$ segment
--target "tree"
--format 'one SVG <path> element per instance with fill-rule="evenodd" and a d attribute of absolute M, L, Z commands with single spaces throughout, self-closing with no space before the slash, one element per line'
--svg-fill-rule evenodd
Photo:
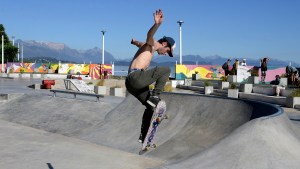
<path fill-rule="evenodd" d="M 1 34 L 0 40 L 1 38 L 0 43 L 0 50 L 2 55 L 2 35 L 3 33 L 4 41 L 4 62 L 6 63 L 7 61 L 10 62 L 14 61 L 16 58 L 17 53 L 18 55 L 18 48 L 12 45 L 12 44 L 5 31 L 4 25 L 0 24 L 0 36 Z M 2 57 L 0 57 L 0 61 L 2 62 Z"/>

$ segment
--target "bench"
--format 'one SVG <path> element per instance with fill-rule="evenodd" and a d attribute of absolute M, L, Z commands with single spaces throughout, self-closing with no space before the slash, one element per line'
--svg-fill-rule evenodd
<path fill-rule="evenodd" d="M 51 89 L 50 92 L 53 92 L 53 96 L 51 97 L 56 97 L 56 93 L 60 93 L 73 94 L 75 99 L 76 97 L 76 95 L 82 95 L 89 96 L 93 96 L 97 98 L 97 102 L 99 102 L 99 98 L 102 97 L 100 98 L 104 98 L 104 95 L 92 93 L 88 93 L 76 91 L 70 90 L 65 90 Z"/>

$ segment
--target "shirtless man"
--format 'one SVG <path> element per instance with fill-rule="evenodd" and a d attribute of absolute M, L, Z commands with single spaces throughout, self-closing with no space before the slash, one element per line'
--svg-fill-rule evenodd
<path fill-rule="evenodd" d="M 146 108 L 143 116 L 141 128 L 141 133 L 139 138 L 139 142 L 143 142 L 148 130 L 153 112 L 154 109 L 157 105 L 160 100 L 160 95 L 166 83 L 169 78 L 170 72 L 170 68 L 166 66 L 159 67 L 155 67 L 151 69 L 147 69 L 150 63 L 155 52 L 156 52 L 160 55 L 164 55 L 168 54 L 170 57 L 174 57 L 172 53 L 175 47 L 175 42 L 173 38 L 169 37 L 164 37 L 157 41 L 153 37 L 159 27 L 164 19 L 162 10 L 158 10 L 153 14 L 155 23 L 150 29 L 147 34 L 146 42 L 140 42 L 141 44 L 137 45 L 139 48 L 130 64 L 128 71 L 128 75 L 125 82 L 126 87 L 128 92 L 137 98 Z M 155 86 L 152 92 L 149 89 L 149 85 L 155 82 Z"/>

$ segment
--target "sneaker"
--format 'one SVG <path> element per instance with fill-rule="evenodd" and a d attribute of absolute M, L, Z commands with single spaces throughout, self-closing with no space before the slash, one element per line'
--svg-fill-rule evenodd
<path fill-rule="evenodd" d="M 158 96 L 150 96 L 148 100 L 147 101 L 148 104 L 154 108 L 156 108 L 157 104 L 159 103 L 160 99 Z"/>

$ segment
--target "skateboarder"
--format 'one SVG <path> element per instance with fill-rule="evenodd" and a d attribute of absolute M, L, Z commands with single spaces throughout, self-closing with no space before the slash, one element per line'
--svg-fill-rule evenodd
<path fill-rule="evenodd" d="M 262 59 L 261 60 L 261 78 L 262 84 L 265 84 L 266 73 L 268 69 L 267 64 L 267 63 L 270 59 L 266 57 Z"/>
<path fill-rule="evenodd" d="M 165 55 L 167 54 L 171 57 L 173 57 L 173 51 L 175 47 L 175 42 L 173 38 L 169 37 L 163 37 L 157 41 L 154 39 L 154 35 L 159 27 L 162 23 L 164 18 L 163 11 L 159 9 L 153 14 L 154 18 L 154 25 L 150 29 L 147 34 L 146 42 L 143 43 L 141 47 L 140 46 L 132 60 L 128 70 L 128 75 L 125 82 L 126 87 L 129 93 L 136 97 L 146 108 L 144 112 L 142 122 L 141 129 L 141 133 L 139 138 L 139 142 L 143 142 L 149 127 L 151 118 L 154 110 L 160 100 L 160 95 L 169 77 L 170 73 L 170 68 L 166 66 L 158 67 L 147 69 L 148 68 L 154 54 L 156 52 L 160 55 Z M 155 82 L 155 86 L 152 92 L 149 91 L 149 85 Z"/>

